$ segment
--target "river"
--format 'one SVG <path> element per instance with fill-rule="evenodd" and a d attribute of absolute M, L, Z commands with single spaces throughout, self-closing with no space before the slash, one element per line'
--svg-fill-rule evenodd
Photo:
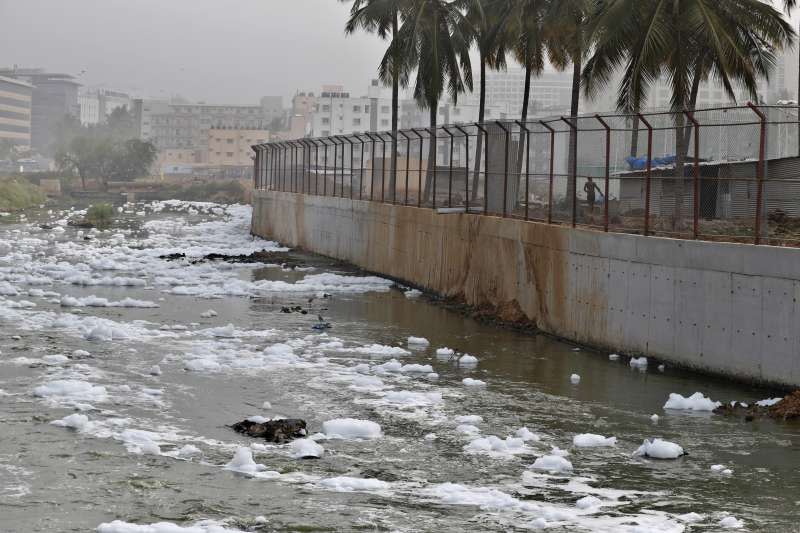
<path fill-rule="evenodd" d="M 663 409 L 669 395 L 700 393 L 714 401 L 759 401 L 777 393 L 648 362 L 646 367 L 549 338 L 481 324 L 394 283 L 309 255 L 297 267 L 201 260 L 208 254 L 246 255 L 261 249 L 283 251 L 278 244 L 249 236 L 250 207 L 177 202 L 126 205 L 109 231 L 86 230 L 65 225 L 74 211 L 41 208 L 3 219 L 0 228 L 0 527 L 1 532 L 205 533 L 245 531 L 531 531 L 667 532 L 740 530 L 772 532 L 800 531 L 800 424 L 730 419 L 703 410 Z M 303 418 L 310 435 L 299 444 L 273 445 L 235 433 L 229 425 L 249 417 Z M 679 444 L 688 455 L 663 460 L 633 455 L 647 437 Z M 320 314 L 332 327 L 315 330 Z"/>

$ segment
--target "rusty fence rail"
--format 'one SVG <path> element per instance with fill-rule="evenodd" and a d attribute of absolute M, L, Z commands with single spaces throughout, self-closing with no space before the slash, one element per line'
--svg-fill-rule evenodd
<path fill-rule="evenodd" d="M 633 114 L 599 114 L 529 120 L 507 120 L 406 129 L 396 132 L 369 132 L 272 142 L 254 146 L 254 188 L 335 197 L 436 209 L 443 214 L 463 212 L 593 228 L 607 231 L 697 239 L 800 246 L 800 119 L 797 106 L 748 105 L 709 108 L 692 111 Z M 391 156 L 396 149 L 396 164 Z"/>

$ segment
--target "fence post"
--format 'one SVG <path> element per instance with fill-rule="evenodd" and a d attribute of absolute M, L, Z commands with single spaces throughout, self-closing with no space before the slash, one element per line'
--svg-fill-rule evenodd
<path fill-rule="evenodd" d="M 522 132 L 525 131 L 525 147 L 526 161 L 525 184 L 525 220 L 529 220 L 529 190 L 530 168 L 529 170 L 530 162 L 530 131 L 520 120 L 515 120 L 515 122 L 520 128 L 520 142 L 523 142 Z M 521 162 L 517 163 L 521 166 Z"/>
<path fill-rule="evenodd" d="M 553 191 L 554 181 L 554 159 L 555 137 L 555 130 L 544 121 L 540 120 L 541 125 L 550 132 L 550 142 L 549 165 L 549 175 L 548 198 L 548 209 L 547 220 L 548 224 L 552 224 Z"/>
<path fill-rule="evenodd" d="M 577 217 L 577 165 L 578 151 L 576 148 L 574 156 L 575 159 L 572 163 L 573 167 L 569 170 L 573 174 L 571 179 L 573 180 L 572 193 L 572 208 L 571 223 L 573 228 L 576 227 Z M 575 121 L 574 124 L 562 116 L 560 119 L 567 124 L 567 125 L 574 133 L 577 141 L 578 132 L 577 121 L 578 117 L 569 117 Z M 568 182 L 568 191 L 570 187 Z M 568 181 L 570 179 L 568 174 Z"/>
<path fill-rule="evenodd" d="M 275 145 L 275 186 L 276 190 L 281 191 L 283 190 L 283 181 L 282 164 L 282 160 L 283 152 L 281 143 L 280 142 Z"/>
<path fill-rule="evenodd" d="M 448 207 L 452 207 L 452 179 L 453 163 L 453 159 L 454 137 L 452 133 L 446 126 L 442 126 L 442 128 L 447 134 L 450 138 L 450 149 L 448 157 L 449 161 L 448 174 L 449 174 L 448 189 Z"/>
<path fill-rule="evenodd" d="M 402 135 L 406 140 L 406 158 L 405 181 L 405 190 L 404 205 L 408 205 L 408 196 L 409 174 L 410 150 L 410 138 L 403 130 L 398 130 L 398 134 Z M 396 167 L 395 169 L 395 176 L 396 174 Z"/>
<path fill-rule="evenodd" d="M 410 130 L 415 133 L 418 137 L 420 141 L 419 159 L 418 174 L 418 190 L 417 197 L 418 195 L 417 208 L 421 207 L 422 185 L 422 168 L 424 145 L 424 137 L 415 129 Z"/>
<path fill-rule="evenodd" d="M 489 139 L 487 130 L 484 129 L 482 125 L 476 122 L 474 124 L 479 131 L 484 134 L 485 142 L 483 143 L 484 147 L 484 211 L 484 215 L 488 214 L 488 149 L 488 145 Z"/>
<path fill-rule="evenodd" d="M 297 192 L 297 146 L 294 142 L 290 142 L 288 146 L 291 146 L 292 154 L 292 192 Z"/>
<path fill-rule="evenodd" d="M 752 102 L 748 102 L 747 105 L 758 117 L 760 122 L 759 159 L 757 166 L 757 183 L 756 206 L 755 229 L 754 244 L 759 245 L 761 241 L 762 212 L 764 172 L 765 163 L 766 137 L 766 117 L 761 110 L 756 107 Z"/>
<path fill-rule="evenodd" d="M 324 144 L 323 161 L 323 196 L 327 196 L 327 172 L 328 150 L 328 145 L 325 139 L 321 137 L 320 141 Z"/>
<path fill-rule="evenodd" d="M 494 122 L 504 131 L 505 142 L 504 151 L 504 179 L 503 183 L 504 187 L 503 196 L 503 217 L 507 217 L 507 209 L 508 203 L 507 199 L 508 187 L 508 166 L 510 134 L 509 130 L 504 125 L 500 120 Z"/>
<path fill-rule="evenodd" d="M 605 120 L 598 114 L 594 115 L 604 128 L 606 132 L 605 147 L 605 169 L 604 214 L 604 231 L 608 233 L 609 227 L 609 198 L 610 176 L 610 153 L 611 129 Z"/>
<path fill-rule="evenodd" d="M 698 240 L 699 234 L 699 182 L 700 178 L 699 157 L 699 146 L 700 124 L 695 118 L 693 112 L 687 111 L 683 111 L 693 125 L 694 133 L 694 152 L 693 175 L 693 238 Z"/>
<path fill-rule="evenodd" d="M 341 145 L 341 155 L 340 178 L 340 197 L 344 198 L 344 192 L 345 180 L 344 182 L 345 174 L 344 176 L 345 169 L 346 151 L 345 136 L 336 136 Z"/>
<path fill-rule="evenodd" d="M 385 186 L 386 174 L 385 169 L 386 157 L 386 145 L 383 133 L 379 133 L 378 135 L 381 142 L 382 148 L 381 174 L 381 202 L 385 202 Z"/>
<path fill-rule="evenodd" d="M 463 129 L 459 124 L 454 127 L 464 134 L 465 140 L 465 213 L 469 213 L 469 183 L 470 179 L 469 152 L 469 137 L 468 132 Z"/>
<path fill-rule="evenodd" d="M 647 155 L 645 182 L 645 193 L 644 234 L 646 237 L 649 233 L 650 211 L 650 195 L 651 185 L 652 161 L 653 127 L 640 112 L 637 115 L 639 119 L 645 126 L 648 130 Z"/>
<path fill-rule="evenodd" d="M 362 200 L 363 196 L 363 185 L 364 167 L 363 169 L 365 151 L 364 146 L 364 141 L 358 134 L 354 134 L 356 138 L 359 142 L 361 147 L 360 159 L 359 180 L 359 200 Z"/>
<path fill-rule="evenodd" d="M 254 190 L 258 190 L 258 182 L 259 160 L 259 150 L 254 149 L 255 156 L 253 159 L 253 177 L 252 181 Z"/>
<path fill-rule="evenodd" d="M 371 171 L 370 194 L 370 200 L 373 200 L 374 181 L 375 175 L 375 140 L 369 132 L 365 132 L 365 136 L 370 140 L 371 148 Z"/>
<path fill-rule="evenodd" d="M 396 204 L 396 190 L 397 186 L 396 171 L 396 157 L 395 157 L 397 150 L 397 139 L 392 132 L 386 131 L 384 135 L 388 135 L 391 140 L 392 157 L 390 165 L 389 181 L 393 184 L 391 204 Z M 384 157 L 384 167 L 385 165 L 385 155 Z M 385 152 L 385 143 L 384 145 L 384 154 Z"/>
<path fill-rule="evenodd" d="M 350 166 L 349 164 L 350 172 L 350 196 L 351 201 L 353 198 L 353 164 L 354 148 L 354 144 L 350 137 L 346 136 L 345 135 L 344 140 L 350 145 Z"/>
<path fill-rule="evenodd" d="M 314 193 L 315 195 L 319 194 L 319 146 L 316 139 L 312 139 L 311 142 L 314 143 Z"/>

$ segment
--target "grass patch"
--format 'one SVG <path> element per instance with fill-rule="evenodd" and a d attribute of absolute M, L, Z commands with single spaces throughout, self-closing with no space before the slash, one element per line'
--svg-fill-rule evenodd
<path fill-rule="evenodd" d="M 88 223 L 96 227 L 109 227 L 113 221 L 114 215 L 114 209 L 112 205 L 105 203 L 101 204 L 95 204 L 90 206 L 87 211 L 85 219 Z"/>
<path fill-rule="evenodd" d="M 12 178 L 0 178 L 0 211 L 13 211 L 25 209 L 43 204 L 46 200 L 46 196 L 39 187 L 24 179 Z"/>

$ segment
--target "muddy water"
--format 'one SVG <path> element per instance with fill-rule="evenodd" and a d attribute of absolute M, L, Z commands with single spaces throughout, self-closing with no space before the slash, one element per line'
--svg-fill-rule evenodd
<path fill-rule="evenodd" d="M 483 325 L 364 275 L 309 256 L 307 270 L 289 270 L 274 266 L 159 260 L 165 253 L 245 253 L 278 245 L 247 236 L 247 208 L 178 204 L 128 205 L 117 228 L 92 234 L 39 228 L 41 222 L 61 228 L 68 213 L 30 212 L 30 221 L 11 221 L 0 227 L 0 492 L 0 531 L 256 531 L 528 531 L 721 531 L 733 516 L 749 531 L 796 531 L 800 510 L 800 426 L 763 421 L 747 423 L 702 412 L 663 410 L 668 394 L 701 392 L 714 400 L 756 401 L 776 394 L 649 363 L 646 370 L 553 340 Z M 318 459 L 294 459 L 291 447 L 270 445 L 233 433 L 226 425 L 251 416 L 304 418 L 313 434 L 322 431 L 325 420 L 352 418 L 380 423 L 381 437 L 368 439 L 313 437 L 325 450 Z M 689 454 L 673 461 L 637 458 L 631 454 L 649 436 L 679 443 Z M 552 454 L 559 447 L 573 470 L 549 471 L 530 468 L 538 457 Z M 264 469 L 245 473 L 225 468 L 243 446 Z M 585 433 L 617 437 L 614 447 L 573 447 L 573 436 Z M 443 346 L 477 357 L 476 367 L 459 366 L 452 357 L 435 354 Z M 389 360 L 431 366 L 421 372 L 392 372 Z M 75 428 L 52 424 L 74 413 L 87 418 Z M 537 436 L 524 441 L 504 440 L 524 427 Z M 427 337 L 429 347 L 409 349 L 408 336 Z M 333 327 L 323 332 L 312 329 L 320 313 Z M 157 307 L 98 307 L 100 297 L 111 303 Z M 282 307 L 300 305 L 308 314 L 281 312 Z M 733 471 L 728 476 L 710 470 L 718 463 Z M 464 378 L 484 381 L 485 386 L 465 386 Z M 483 420 L 457 421 L 462 415 L 479 415 Z"/>

